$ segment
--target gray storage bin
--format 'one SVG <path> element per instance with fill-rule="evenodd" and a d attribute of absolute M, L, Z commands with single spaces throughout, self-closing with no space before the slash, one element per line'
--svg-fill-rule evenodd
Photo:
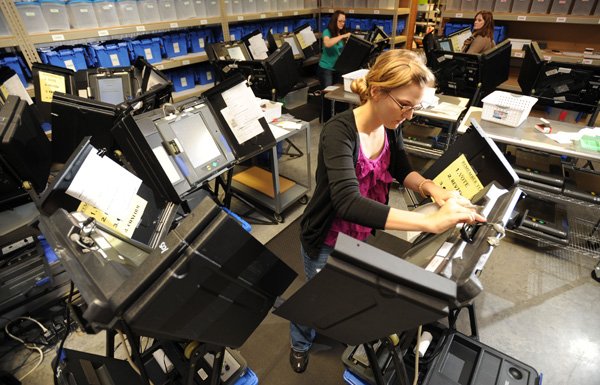
<path fill-rule="evenodd" d="M 511 10 L 512 13 L 517 13 L 521 14 L 525 13 L 529 13 L 530 8 L 531 6 L 532 0 L 513 0 L 513 4 Z"/>
<path fill-rule="evenodd" d="M 600 16 L 600 2 L 596 7 L 594 13 L 594 15 L 599 16 Z"/>
<path fill-rule="evenodd" d="M 274 0 L 256 0 L 257 10 L 257 12 L 268 12 L 276 10 L 276 1 Z"/>
<path fill-rule="evenodd" d="M 496 0 L 493 11 L 496 12 L 510 12 L 512 4 L 512 0 Z"/>
<path fill-rule="evenodd" d="M 551 14 L 568 14 L 570 10 L 572 3 L 573 0 L 554 0 L 550 11 Z"/>
<path fill-rule="evenodd" d="M 379 7 L 379 0 L 367 0 L 367 7 L 371 9 L 378 9 Z M 325 0 L 322 0 L 322 3 L 325 3 Z"/>
<path fill-rule="evenodd" d="M 195 0 L 193 1 L 195 12 L 197 17 L 201 18 L 203 17 L 207 17 L 206 1 L 204 0 Z"/>
<path fill-rule="evenodd" d="M 462 1 L 463 0 L 448 0 L 446 4 L 446 10 L 459 10 L 461 9 Z"/>
<path fill-rule="evenodd" d="M 552 1 L 553 0 L 533 0 L 532 3 L 530 10 L 531 15 L 532 14 L 546 14 L 549 12 Z"/>
<path fill-rule="evenodd" d="M 206 16 L 209 17 L 216 17 L 220 16 L 220 4 L 218 0 L 206 0 L 206 12 L 207 12 Z"/>
<path fill-rule="evenodd" d="M 367 0 L 355 0 L 354 8 L 367 8 Z"/>
<path fill-rule="evenodd" d="M 461 10 L 466 11 L 475 11 L 477 8 L 477 0 L 462 0 L 461 9 Z"/>
<path fill-rule="evenodd" d="M 495 0 L 478 0 L 477 6 L 477 10 L 480 11 L 484 10 L 491 11 L 493 10 L 494 6 Z"/>
<path fill-rule="evenodd" d="M 257 13 L 257 1 L 255 0 L 242 0 L 242 5 L 243 13 L 246 14 L 253 14 Z"/>
<path fill-rule="evenodd" d="M 596 2 L 596 0 L 574 0 L 573 9 L 572 7 L 571 14 L 574 15 L 590 15 L 594 6 Z M 598 8 L 597 10 L 597 15 L 598 13 Z"/>
<path fill-rule="evenodd" d="M 333 6 L 333 0 L 322 0 L 321 2 L 321 6 L 324 7 L 332 8 Z M 379 1 L 377 0 L 375 0 L 377 3 L 378 5 Z M 277 1 L 279 0 L 275 0 Z"/>

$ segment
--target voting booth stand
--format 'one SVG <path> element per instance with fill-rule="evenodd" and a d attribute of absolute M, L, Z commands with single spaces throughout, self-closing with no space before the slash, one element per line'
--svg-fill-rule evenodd
<path fill-rule="evenodd" d="M 80 294 L 79 306 L 70 304 L 75 316 L 88 332 L 107 331 L 107 353 L 104 357 L 63 350 L 56 363 L 60 370 L 60 380 L 70 384 L 99 383 L 163 383 L 168 379 L 184 384 L 240 384 L 248 370 L 242 358 L 229 348 L 239 348 L 270 311 L 277 297 L 283 293 L 297 274 L 251 235 L 216 203 L 210 192 L 199 188 L 211 177 L 231 167 L 234 162 L 246 159 L 274 145 L 275 141 L 248 85 L 241 77 L 220 83 L 215 92 L 170 114 L 154 111 L 135 119 L 131 113 L 123 113 L 115 126 L 106 128 L 119 148 L 123 149 L 129 170 L 114 161 L 103 148 L 95 148 L 87 137 L 79 143 L 50 184 L 30 192 L 40 213 L 39 226 Z M 133 351 L 131 356 L 141 374 L 133 373 L 129 365 L 113 358 L 115 333 L 126 335 Z M 182 208 L 186 189 L 196 189 L 195 204 Z M 138 341 L 141 336 L 153 338 L 155 342 L 142 352 Z M 204 153 L 197 153 L 198 146 L 204 146 Z"/>
<path fill-rule="evenodd" d="M 342 359 L 348 369 L 344 379 L 350 384 L 409 384 L 405 361 L 414 348 L 413 335 L 419 325 L 428 331 L 436 321 L 449 317 L 450 328 L 443 327 L 438 331 L 427 358 L 430 362 L 420 374 L 422 383 L 435 384 L 506 383 L 502 379 L 511 379 L 510 383 L 536 385 L 539 377 L 534 369 L 477 342 L 475 316 L 471 301 L 484 289 L 478 276 L 506 229 L 515 226 L 521 218 L 513 217 L 513 210 L 523 194 L 517 186 L 518 178 L 496 145 L 487 137 L 474 121 L 472 126 L 424 175 L 449 188 L 458 188 L 480 208 L 479 212 L 488 219 L 486 223 L 458 226 L 440 234 L 422 234 L 410 245 L 401 239 L 377 238 L 368 244 L 340 234 L 333 252 L 324 268 L 278 308 L 274 313 L 294 322 L 314 328 L 321 333 L 349 345 Z M 468 337 L 453 330 L 458 311 L 469 308 L 474 336 Z M 481 183 L 476 189 L 469 185 L 476 182 Z M 484 378 L 491 382 L 470 382 Z"/>

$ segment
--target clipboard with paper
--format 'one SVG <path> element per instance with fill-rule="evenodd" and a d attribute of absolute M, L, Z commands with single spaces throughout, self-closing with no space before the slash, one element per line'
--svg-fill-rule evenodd
<path fill-rule="evenodd" d="M 90 137 L 86 137 L 80 144 L 69 159 L 65 166 L 52 182 L 35 201 L 40 213 L 48 216 L 61 209 L 71 212 L 79 212 L 95 220 L 95 225 L 125 242 L 148 251 L 157 247 L 167 233 L 174 219 L 178 205 L 161 196 L 143 183 L 143 181 L 93 147 L 89 142 Z"/>

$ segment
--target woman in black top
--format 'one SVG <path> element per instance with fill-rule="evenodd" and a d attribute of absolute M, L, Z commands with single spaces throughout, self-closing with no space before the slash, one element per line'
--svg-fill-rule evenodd
<path fill-rule="evenodd" d="M 413 111 L 421 108 L 420 103 L 426 86 L 433 84 L 434 77 L 418 54 L 405 50 L 391 50 L 380 55 L 366 77 L 353 81 L 352 90 L 360 96 L 361 106 L 337 115 L 324 125 L 320 138 L 315 191 L 303 214 L 301 221 L 301 242 L 306 276 L 310 280 L 325 264 L 340 231 L 363 241 L 371 229 L 387 229 L 420 231 L 440 233 L 462 222 L 472 223 L 486 220 L 471 209 L 462 206 L 470 202 L 442 188 L 412 169 L 403 146 L 401 131 L 397 128 L 404 120 L 412 118 Z M 441 206 L 438 211 L 427 215 L 389 207 L 386 203 L 392 178 L 396 179 L 406 187 L 425 196 L 430 196 Z M 308 362 L 308 353 L 315 335 L 314 329 L 291 323 L 292 348 L 290 354 L 290 362 L 295 372 L 304 372 Z"/>

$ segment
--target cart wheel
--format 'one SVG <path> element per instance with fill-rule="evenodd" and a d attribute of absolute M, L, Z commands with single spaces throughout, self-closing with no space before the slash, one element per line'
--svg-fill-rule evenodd
<path fill-rule="evenodd" d="M 592 270 L 591 274 L 592 278 L 598 282 L 600 282 L 600 278 L 597 274 L 595 269 L 593 270 Z"/>
<path fill-rule="evenodd" d="M 284 221 L 283 217 L 279 214 L 275 213 L 273 215 L 274 220 L 278 223 L 283 223 Z"/>
<path fill-rule="evenodd" d="M 308 203 L 308 199 L 307 195 L 303 195 L 299 200 L 300 203 L 304 205 Z"/>

